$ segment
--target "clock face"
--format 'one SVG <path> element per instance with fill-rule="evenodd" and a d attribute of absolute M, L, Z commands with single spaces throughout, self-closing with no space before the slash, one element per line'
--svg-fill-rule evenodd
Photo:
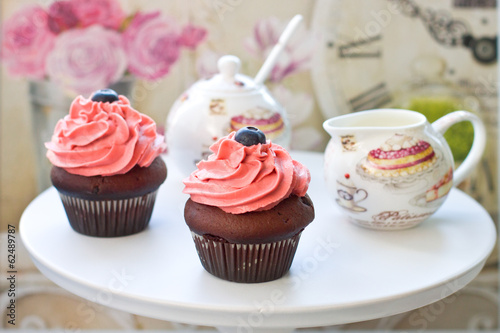
<path fill-rule="evenodd" d="M 323 113 L 326 118 L 349 112 L 390 106 L 394 105 L 397 94 L 417 77 L 434 76 L 443 81 L 457 86 L 465 81 L 474 87 L 483 84 L 493 85 L 496 81 L 496 13 L 495 2 L 490 1 L 458 0 L 396 0 L 356 0 L 342 1 L 318 0 L 312 22 L 314 30 L 321 36 L 321 41 L 313 62 L 312 75 L 317 97 Z M 427 63 L 422 60 L 433 56 L 437 61 Z"/>
<path fill-rule="evenodd" d="M 438 93 L 434 86 L 418 85 L 423 76 L 437 82 L 446 94 L 465 96 L 480 107 L 475 108 L 486 125 L 489 140 L 483 159 L 470 179 L 460 187 L 481 203 L 494 217 L 498 214 L 498 192 L 496 187 L 498 175 L 497 158 L 498 119 L 496 42 L 497 30 L 496 1 L 481 0 L 317 0 L 311 24 L 315 33 L 321 37 L 312 65 L 311 73 L 317 100 L 325 119 L 351 112 L 384 107 L 412 107 L 399 103 L 407 96 L 421 88 L 431 95 Z M 429 108 L 429 103 L 423 99 L 418 102 L 427 109 L 437 108 L 435 103 Z M 463 108 L 473 111 L 466 102 Z M 449 105 L 449 99 L 439 102 Z"/>

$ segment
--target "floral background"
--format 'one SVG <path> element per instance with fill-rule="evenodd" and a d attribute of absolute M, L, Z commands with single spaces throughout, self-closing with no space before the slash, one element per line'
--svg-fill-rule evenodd
<path fill-rule="evenodd" d="M 266 83 L 272 93 L 286 108 L 292 127 L 292 149 L 323 151 L 328 138 L 321 125 L 324 120 L 315 92 L 310 73 L 313 58 L 320 36 L 311 27 L 315 1 L 292 0 L 288 1 L 198 0 L 194 1 L 178 0 L 66 0 L 55 2 L 51 0 L 1 0 L 2 30 L 0 100 L 0 221 L 3 232 L 9 223 L 17 226 L 22 210 L 39 193 L 37 167 L 35 121 L 31 113 L 30 88 L 33 82 L 50 82 L 58 93 L 70 100 L 77 94 L 86 94 L 118 81 L 129 80 L 132 84 L 129 95 L 135 107 L 153 118 L 162 130 L 172 102 L 188 87 L 197 80 L 215 74 L 217 61 L 224 53 L 240 56 L 242 63 L 241 72 L 250 76 L 256 74 L 290 18 L 299 13 L 304 16 L 304 21 L 287 46 Z M 57 287 L 38 272 L 24 250 L 19 248 L 19 328 L 51 329 L 124 329 L 209 330 L 213 328 L 194 327 L 140 317 L 93 304 L 93 318 L 80 316 L 78 310 L 85 301 Z M 497 328 L 498 280 L 494 261 L 486 271 L 456 297 L 438 315 L 433 307 L 378 320 L 332 328 L 318 328 L 319 331 L 354 329 L 410 330 L 414 314 L 430 313 L 432 317 L 425 327 L 438 329 Z M 5 280 L 2 274 L 0 305 L 5 309 Z M 2 327 L 9 327 L 3 316 Z M 5 245 L 5 233 L 0 243 Z"/>
<path fill-rule="evenodd" d="M 6 20 L 3 26 L 2 61 L 11 76 L 35 80 L 49 80 L 70 93 L 87 95 L 102 87 L 106 87 L 126 76 L 134 76 L 140 79 L 155 80 L 163 78 L 179 58 L 182 48 L 194 49 L 205 38 L 207 31 L 203 28 L 188 24 L 182 26 L 172 18 L 163 16 L 159 10 L 147 12 L 137 11 L 127 16 L 119 2 L 114 0 L 94 0 L 88 1 L 64 0 L 53 2 L 46 8 L 36 4 L 23 7 Z"/>
<path fill-rule="evenodd" d="M 267 15 L 262 15 L 257 8 L 243 3 L 233 6 L 203 1 L 184 2 L 151 0 L 146 2 L 118 0 L 103 1 L 107 6 L 97 6 L 102 0 L 24 1 L 3 1 L 2 80 L 1 95 L 10 97 L 1 99 L 2 119 L 2 155 L 10 157 L 2 159 L 1 174 L 2 188 L 9 189 L 0 193 L 0 219 L 4 229 L 8 223 L 15 223 L 24 208 L 41 189 L 37 185 L 37 173 L 34 166 L 38 163 L 36 153 L 36 123 L 30 112 L 30 85 L 39 81 L 52 83 L 69 101 L 78 94 L 87 95 L 94 90 L 107 86 L 117 80 L 133 79 L 133 88 L 128 94 L 135 107 L 153 118 L 162 130 L 170 107 L 183 91 L 198 79 L 209 76 L 216 72 L 216 62 L 222 54 L 240 55 L 242 62 L 241 72 L 251 76 L 255 75 L 289 19 L 297 13 L 304 13 L 305 21 L 294 36 L 271 73 L 268 85 L 274 95 L 286 108 L 294 130 L 292 148 L 322 151 L 328 139 L 320 127 L 323 119 L 315 102 L 308 72 L 315 43 L 315 39 L 306 20 L 313 8 L 296 3 L 276 11 L 270 7 Z M 253 13 L 247 17 L 241 20 L 242 13 Z M 236 23 L 241 29 L 229 29 Z M 5 144 L 18 136 L 14 144 Z"/>

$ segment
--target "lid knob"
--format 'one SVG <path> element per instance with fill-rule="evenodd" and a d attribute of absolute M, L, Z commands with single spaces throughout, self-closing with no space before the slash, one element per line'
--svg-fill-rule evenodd
<path fill-rule="evenodd" d="M 241 62 L 239 58 L 235 56 L 231 55 L 225 55 L 219 59 L 218 64 L 218 68 L 220 73 L 225 81 L 232 84 L 235 80 L 235 75 L 238 73 L 241 66 Z"/>

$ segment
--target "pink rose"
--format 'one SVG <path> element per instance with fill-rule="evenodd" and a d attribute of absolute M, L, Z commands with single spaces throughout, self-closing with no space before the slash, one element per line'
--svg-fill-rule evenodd
<path fill-rule="evenodd" d="M 73 9 L 80 22 L 83 27 L 87 27 L 96 24 L 113 29 L 118 29 L 126 16 L 118 1 L 114 0 L 72 0 Z"/>
<path fill-rule="evenodd" d="M 121 78 L 127 66 L 127 62 L 125 53 L 123 49 L 121 36 L 118 32 L 105 29 L 100 26 L 95 25 L 84 29 L 67 30 L 59 35 L 53 51 L 49 55 L 47 61 L 47 69 L 48 75 L 62 86 L 70 89 L 79 94 L 90 94 L 92 91 L 106 87 Z"/>
<path fill-rule="evenodd" d="M 151 80 L 159 79 L 168 73 L 170 68 L 177 60 L 180 54 L 179 30 L 173 20 L 161 17 L 159 12 L 145 14 L 141 13 L 137 13 L 129 26 L 123 35 L 125 51 L 128 55 L 129 63 L 128 70 L 132 73 L 141 78 Z"/>
<path fill-rule="evenodd" d="M 62 0 L 60 1 L 56 1 L 51 4 L 48 10 L 49 19 L 48 23 L 49 29 L 53 32 L 57 34 L 63 31 L 77 26 L 78 22 L 78 19 L 74 11 L 73 4 L 70 0 Z"/>
<path fill-rule="evenodd" d="M 45 66 L 47 56 L 54 44 L 55 36 L 48 28 L 48 16 L 42 7 L 36 5 L 25 8 L 15 13 L 12 17 L 5 21 L 3 28 L 2 49 L 1 58 L 12 76 L 22 76 L 35 79 L 42 79 L 45 75 Z"/>
<path fill-rule="evenodd" d="M 190 49 L 195 49 L 200 42 L 205 38 L 207 33 L 206 29 L 189 24 L 183 28 L 180 38 L 180 44 Z"/>
<path fill-rule="evenodd" d="M 195 64 L 196 70 L 198 77 L 205 78 L 209 78 L 219 73 L 219 70 L 217 66 L 218 60 L 224 55 L 208 49 L 202 51 L 200 55 L 197 59 Z"/>

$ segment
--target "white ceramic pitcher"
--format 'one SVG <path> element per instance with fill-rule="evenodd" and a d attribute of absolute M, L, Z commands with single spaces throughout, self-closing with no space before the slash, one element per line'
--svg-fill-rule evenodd
<path fill-rule="evenodd" d="M 326 149 L 324 171 L 328 189 L 333 199 L 352 222 L 367 228 L 389 230 L 410 228 L 420 223 L 434 213 L 443 203 L 451 188 L 463 181 L 481 159 L 486 144 L 486 132 L 482 121 L 475 115 L 466 111 L 454 111 L 430 124 L 422 113 L 398 109 L 380 109 L 357 112 L 332 118 L 324 122 L 323 127 L 332 137 Z M 470 121 L 474 129 L 474 141 L 468 156 L 455 171 L 453 156 L 443 134 L 451 125 L 463 121 Z"/>

